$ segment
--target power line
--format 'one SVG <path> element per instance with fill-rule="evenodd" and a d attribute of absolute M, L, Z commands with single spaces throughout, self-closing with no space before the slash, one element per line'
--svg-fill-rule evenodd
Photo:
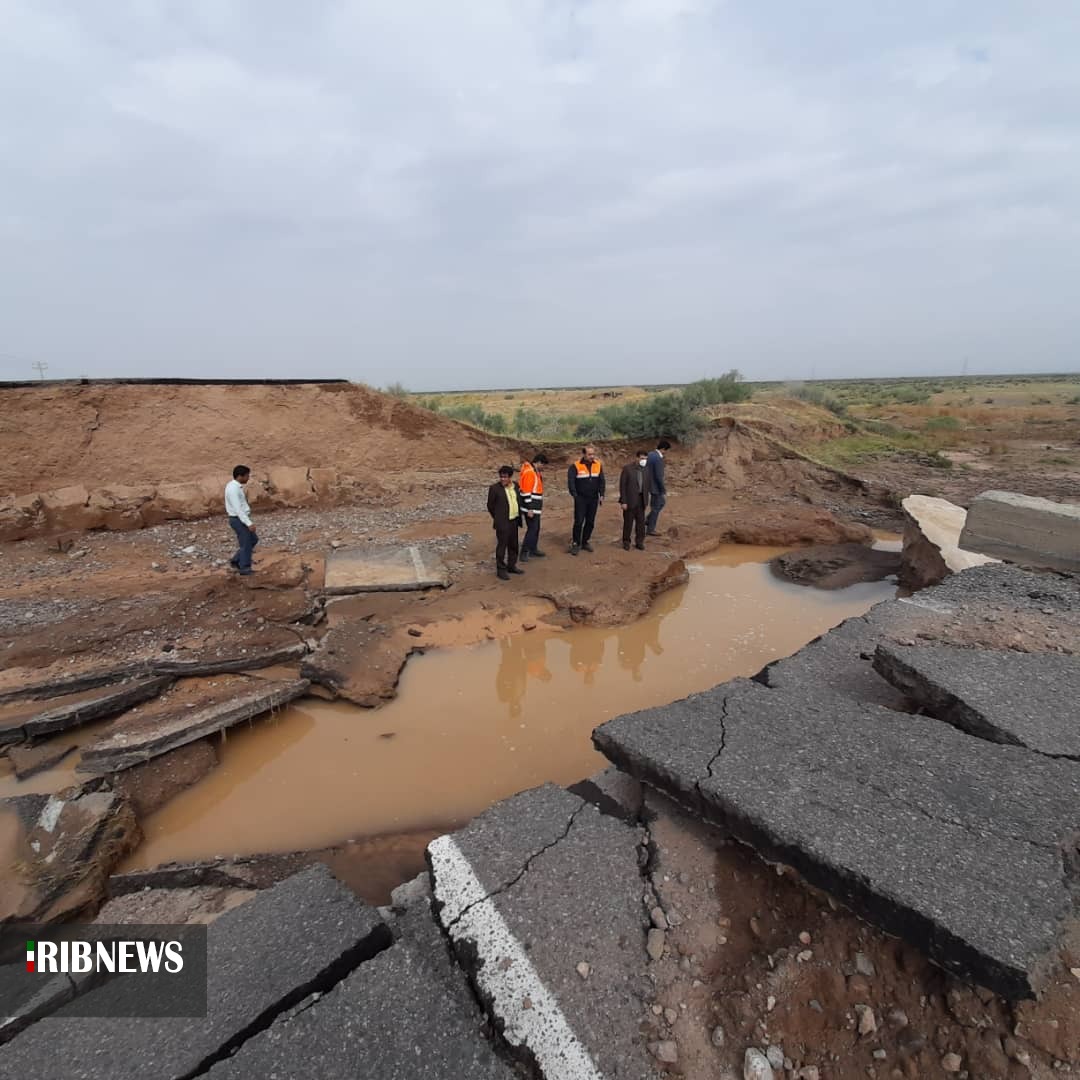
<path fill-rule="evenodd" d="M 44 374 L 48 367 L 48 363 L 43 361 L 35 361 L 32 366 L 39 374 L 42 381 L 44 381 Z"/>

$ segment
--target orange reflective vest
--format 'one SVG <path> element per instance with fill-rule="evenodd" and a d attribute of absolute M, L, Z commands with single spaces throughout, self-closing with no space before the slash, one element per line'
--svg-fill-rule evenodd
<path fill-rule="evenodd" d="M 522 498 L 522 510 L 527 512 L 538 513 L 542 512 L 543 498 L 543 478 L 530 462 L 522 462 L 519 477 L 519 486 Z"/>

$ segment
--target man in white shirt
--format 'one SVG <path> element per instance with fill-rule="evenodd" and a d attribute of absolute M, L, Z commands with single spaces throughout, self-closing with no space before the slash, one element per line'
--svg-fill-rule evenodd
<path fill-rule="evenodd" d="M 250 509 L 244 488 L 250 478 L 250 468 L 245 465 L 237 465 L 233 471 L 233 479 L 225 486 L 225 508 L 229 523 L 236 534 L 239 544 L 239 549 L 230 561 L 230 565 L 237 570 L 240 575 L 245 576 L 252 574 L 252 551 L 258 540 Z"/>

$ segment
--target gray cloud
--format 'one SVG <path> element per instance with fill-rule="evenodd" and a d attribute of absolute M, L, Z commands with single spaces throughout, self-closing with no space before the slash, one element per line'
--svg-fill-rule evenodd
<path fill-rule="evenodd" d="M 3 0 L 0 16 L 0 378 L 24 377 L 38 358 L 56 375 L 336 375 L 419 388 L 688 379 L 734 366 L 757 378 L 957 371 L 966 357 L 975 371 L 1075 369 L 1080 317 L 1073 295 L 1080 270 L 1080 71 L 1075 64 L 1080 8 L 1052 4 L 1036 19 L 1013 3 L 880 5 L 836 0 L 787 5 L 734 0 L 461 0 L 454 4 L 341 0 L 298 5 L 278 0 Z"/>

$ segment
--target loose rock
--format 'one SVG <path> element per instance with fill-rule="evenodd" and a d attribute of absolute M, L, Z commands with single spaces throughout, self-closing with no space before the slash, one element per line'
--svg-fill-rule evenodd
<path fill-rule="evenodd" d="M 959 1054 L 953 1053 L 948 1053 L 942 1059 L 942 1068 L 949 1073 L 960 1073 L 962 1066 L 962 1060 Z"/>
<path fill-rule="evenodd" d="M 784 1066 L 785 1056 L 782 1048 L 771 1044 L 766 1051 L 766 1058 L 774 1070 L 782 1070 Z"/>
<path fill-rule="evenodd" d="M 759 1050 L 755 1048 L 750 1048 L 745 1052 L 743 1074 L 744 1080 L 774 1080 L 774 1071 L 767 1057 Z"/>
<path fill-rule="evenodd" d="M 676 1042 L 669 1040 L 649 1044 L 649 1050 L 658 1061 L 667 1064 L 675 1064 L 678 1060 L 678 1048 Z"/>
<path fill-rule="evenodd" d="M 713 1029 L 711 1036 L 711 1041 L 713 1046 L 719 1049 L 725 1045 L 726 1035 L 722 1026 L 718 1025 Z"/>
<path fill-rule="evenodd" d="M 659 961 L 663 957 L 665 945 L 665 931 L 654 928 L 648 931 L 646 950 L 648 954 L 653 961 Z"/>
<path fill-rule="evenodd" d="M 858 1032 L 860 1036 L 867 1036 L 876 1033 L 877 1029 L 876 1017 L 872 1008 L 865 1004 L 856 1004 L 854 1007 L 859 1019 L 858 1022 Z"/>

